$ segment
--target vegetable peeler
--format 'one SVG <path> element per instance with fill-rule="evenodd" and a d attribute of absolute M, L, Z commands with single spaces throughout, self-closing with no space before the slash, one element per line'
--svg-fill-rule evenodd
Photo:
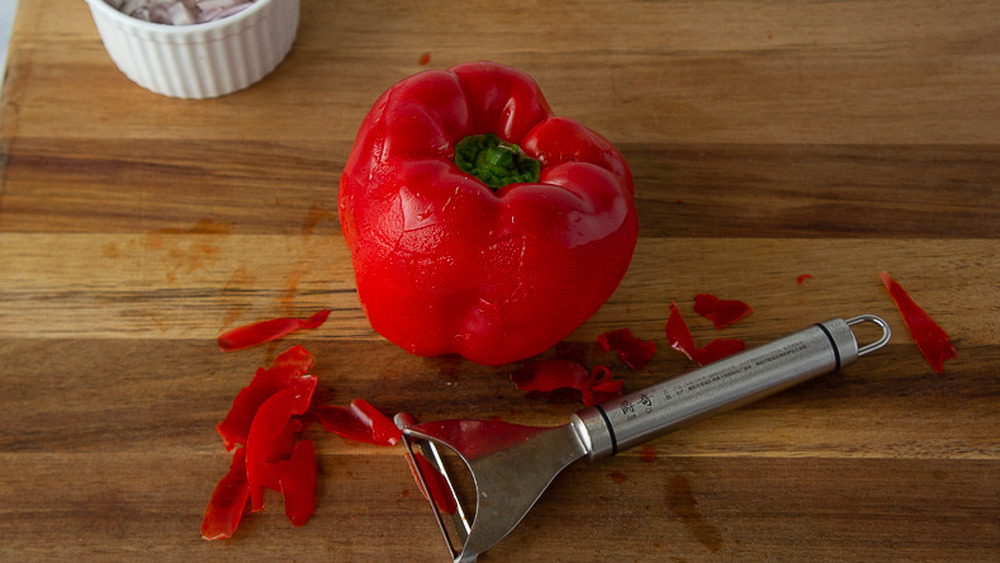
<path fill-rule="evenodd" d="M 469 563 L 510 533 L 531 508 L 555 477 L 567 466 L 583 457 L 592 463 L 703 418 L 750 403 L 817 376 L 833 372 L 888 344 L 892 332 L 884 319 L 873 315 L 863 315 L 846 320 L 836 318 L 815 324 L 803 330 L 767 344 L 735 354 L 663 382 L 595 406 L 578 411 L 562 426 L 537 428 L 492 420 L 447 420 L 417 424 L 407 413 L 396 414 L 395 423 L 401 428 L 408 458 L 422 489 L 428 493 L 436 520 L 455 563 Z M 414 447 L 443 475 L 458 507 L 452 517 L 457 540 L 455 544 L 428 486 L 428 477 L 416 461 Z M 449 473 L 438 446 L 450 449 L 464 462 L 475 490 L 475 511 L 470 518 L 457 491 L 454 473 Z M 880 338 L 860 347 L 852 326 L 868 322 L 882 329 Z"/>

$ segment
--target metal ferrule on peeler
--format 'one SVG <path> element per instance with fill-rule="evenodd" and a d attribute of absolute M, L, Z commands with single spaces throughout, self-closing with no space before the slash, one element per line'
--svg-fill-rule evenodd
<path fill-rule="evenodd" d="M 621 451 L 706 417 L 739 407 L 817 376 L 836 371 L 881 346 L 890 338 L 885 320 L 866 314 L 846 321 L 838 318 L 825 321 L 786 337 L 718 361 L 678 377 L 596 406 L 579 411 L 571 417 L 571 424 L 591 461 L 612 456 Z M 860 348 L 851 326 L 862 322 L 872 322 L 883 328 L 882 339 Z"/>

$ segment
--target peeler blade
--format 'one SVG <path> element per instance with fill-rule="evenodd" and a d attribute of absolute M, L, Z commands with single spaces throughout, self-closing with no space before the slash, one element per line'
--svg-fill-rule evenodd
<path fill-rule="evenodd" d="M 471 475 L 475 490 L 475 510 L 470 529 L 459 550 L 453 547 L 439 515 L 435 513 L 456 563 L 473 563 L 479 555 L 508 535 L 523 518 L 556 476 L 567 466 L 586 455 L 586 449 L 572 425 L 540 428 L 495 421 L 469 420 L 446 420 L 408 426 L 402 430 L 407 444 L 414 440 L 426 440 L 450 449 L 462 460 Z"/>

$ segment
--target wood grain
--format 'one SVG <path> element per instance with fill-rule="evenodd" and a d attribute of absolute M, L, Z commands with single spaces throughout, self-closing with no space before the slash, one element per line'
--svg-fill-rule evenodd
<path fill-rule="evenodd" d="M 19 2 L 0 112 L 0 556 L 15 561 L 446 560 L 445 550 L 399 450 L 351 443 L 313 428 L 321 469 L 317 513 L 304 528 L 291 527 L 276 494 L 226 542 L 206 542 L 197 535 L 205 503 L 229 462 L 213 427 L 255 370 L 295 343 L 315 354 L 320 395 L 338 405 L 361 396 L 388 413 L 408 410 L 419 418 L 492 417 L 533 425 L 559 424 L 580 406 L 573 398 L 525 398 L 508 379 L 529 362 L 486 368 L 454 358 L 412 357 L 374 334 L 361 311 L 336 211 L 336 186 L 357 128 L 377 94 L 409 73 L 487 58 L 523 68 L 537 78 L 553 108 L 598 130 L 623 150 L 635 177 L 641 236 L 630 271 L 608 303 L 565 341 L 543 355 L 611 366 L 633 391 L 693 367 L 666 345 L 663 328 L 671 301 L 682 310 L 698 343 L 724 335 L 758 345 L 829 317 L 873 313 L 890 320 L 893 343 L 846 370 L 684 429 L 600 464 L 570 466 L 516 531 L 483 557 L 482 561 L 988 561 L 1000 559 L 1000 193 L 1000 20 L 991 2 L 657 2 L 633 1 L 412 3 L 303 1 L 299 35 L 287 60 L 257 86 L 216 100 L 184 101 L 159 97 L 129 82 L 108 60 L 83 1 L 37 0 Z M 920 356 L 877 276 L 890 271 L 952 336 L 959 355 L 937 376 Z M 263 318 L 311 313 L 322 306 L 334 311 L 322 329 L 235 354 L 219 353 L 213 339 L 224 329 Z M 626 325 L 661 348 L 647 368 L 634 373 L 594 344 L 597 334 Z M 706 291 L 753 304 L 754 315 L 720 333 L 692 311 L 693 294 Z"/>

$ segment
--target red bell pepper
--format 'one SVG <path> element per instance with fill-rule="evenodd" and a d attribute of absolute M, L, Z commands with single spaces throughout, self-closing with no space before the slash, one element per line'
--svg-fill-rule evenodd
<path fill-rule="evenodd" d="M 623 156 L 609 141 L 571 119 L 554 116 L 536 83 L 527 74 L 499 64 L 480 62 L 421 72 L 393 86 L 378 99 L 361 126 L 340 181 L 338 199 L 339 214 L 347 245 L 351 251 L 359 299 L 375 331 L 408 351 L 427 356 L 455 353 L 482 364 L 499 365 L 535 355 L 557 343 L 592 315 L 612 295 L 628 268 L 637 239 L 637 219 L 633 198 L 633 179 Z"/>

